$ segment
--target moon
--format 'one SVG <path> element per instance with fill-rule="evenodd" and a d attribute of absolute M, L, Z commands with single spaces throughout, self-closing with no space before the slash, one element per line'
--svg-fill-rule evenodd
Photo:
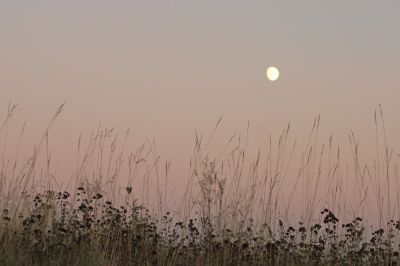
<path fill-rule="evenodd" d="M 269 81 L 276 81 L 279 77 L 279 72 L 278 68 L 274 66 L 271 66 L 267 68 L 266 72 L 266 76 Z"/>

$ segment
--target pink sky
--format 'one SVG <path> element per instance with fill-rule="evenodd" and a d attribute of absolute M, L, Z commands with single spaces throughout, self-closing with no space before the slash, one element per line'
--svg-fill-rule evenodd
<path fill-rule="evenodd" d="M 327 3 L 312 1 L 291 4 L 274 1 L 255 1 L 250 4 L 242 1 L 203 1 L 199 2 L 177 1 L 71 1 L 64 2 L 43 1 L 1 1 L 0 6 L 0 98 L 1 114 L 5 115 L 9 101 L 19 104 L 16 115 L 10 125 L 8 149 L 11 154 L 17 142 L 15 136 L 23 122 L 27 120 L 27 130 L 24 139 L 24 149 L 31 150 L 54 112 L 63 101 L 67 101 L 64 111 L 55 124 L 50 137 L 51 150 L 54 155 L 54 173 L 69 179 L 71 166 L 75 164 L 76 145 L 80 133 L 87 138 L 92 130 L 96 130 L 99 123 L 108 128 L 114 127 L 122 135 L 128 127 L 132 130 L 128 150 L 133 150 L 144 141 L 155 139 L 161 158 L 171 160 L 175 186 L 179 187 L 187 171 L 192 150 L 195 130 L 210 134 L 215 123 L 222 116 L 222 124 L 210 149 L 221 149 L 233 133 L 245 133 L 247 122 L 251 124 L 251 148 L 266 147 L 266 136 L 271 132 L 276 138 L 290 120 L 293 129 L 291 137 L 299 137 L 299 152 L 304 147 L 315 116 L 321 114 L 321 142 L 327 143 L 330 133 L 341 145 L 348 146 L 348 134 L 351 128 L 360 139 L 364 159 L 372 161 L 375 155 L 375 133 L 373 114 L 379 103 L 383 106 L 388 140 L 395 153 L 399 153 L 400 75 L 400 36 L 398 32 L 400 5 L 398 1 L 338 1 Z M 272 83 L 266 80 L 264 73 L 268 65 L 276 65 L 281 71 L 281 79 Z"/>

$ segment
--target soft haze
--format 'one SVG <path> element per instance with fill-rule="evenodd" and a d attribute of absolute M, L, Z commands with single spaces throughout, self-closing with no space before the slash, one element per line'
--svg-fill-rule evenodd
<path fill-rule="evenodd" d="M 219 135 L 226 140 L 234 133 L 243 132 L 249 120 L 253 134 L 253 146 L 264 145 L 267 132 L 277 134 L 290 120 L 295 134 L 302 140 L 306 139 L 314 117 L 320 113 L 324 141 L 331 132 L 340 142 L 347 143 L 347 133 L 353 128 L 366 150 L 374 148 L 369 142 L 374 139 L 373 112 L 379 103 L 383 105 L 389 139 L 393 148 L 399 151 L 400 143 L 395 137 L 400 135 L 399 115 L 400 83 L 400 1 L 140 1 L 5 1 L 0 2 L 0 107 L 4 115 L 9 101 L 19 104 L 14 124 L 17 129 L 26 119 L 29 134 L 24 138 L 26 143 L 34 144 L 53 113 L 65 99 L 67 104 L 62 115 L 55 124 L 51 141 L 58 161 L 60 172 L 67 171 L 61 162 L 65 163 L 73 156 L 77 138 L 81 132 L 87 135 L 101 122 L 103 126 L 113 127 L 122 132 L 127 128 L 132 128 L 132 137 L 139 142 L 155 138 L 162 156 L 173 161 L 176 173 L 185 173 L 188 164 L 187 157 L 191 154 L 195 130 L 209 133 L 219 117 L 223 117 Z M 265 69 L 271 65 L 278 66 L 281 78 L 270 83 L 265 76 Z"/>

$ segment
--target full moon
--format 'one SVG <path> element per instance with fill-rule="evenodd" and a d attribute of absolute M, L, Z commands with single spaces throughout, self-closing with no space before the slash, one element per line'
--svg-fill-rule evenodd
<path fill-rule="evenodd" d="M 266 76 L 268 79 L 268 80 L 272 81 L 276 81 L 279 77 L 279 71 L 276 67 L 272 66 L 271 66 L 267 68 L 266 72 Z"/>

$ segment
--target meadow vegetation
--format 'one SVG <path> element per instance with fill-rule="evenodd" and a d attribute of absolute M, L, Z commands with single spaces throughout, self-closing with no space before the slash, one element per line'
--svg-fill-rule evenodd
<path fill-rule="evenodd" d="M 289 139 L 290 125 L 283 129 L 275 144 L 270 135 L 267 152 L 258 151 L 252 160 L 247 153 L 247 137 L 232 137 L 218 156 L 212 156 L 207 149 L 219 125 L 220 119 L 208 139 L 196 134 L 194 150 L 185 184 L 185 193 L 175 206 L 168 206 L 169 163 L 160 161 L 153 143 L 145 143 L 132 153 L 124 151 L 125 136 L 121 141 L 113 130 L 99 128 L 89 139 L 85 149 L 79 139 L 77 165 L 73 177 L 65 188 L 59 185 L 50 172 L 51 155 L 48 151 L 48 138 L 51 127 L 61 113 L 64 105 L 60 105 L 30 156 L 25 162 L 18 156 L 19 144 L 14 159 L 10 159 L 3 148 L 0 178 L 0 265 L 323 265 L 398 265 L 400 261 L 399 252 L 400 231 L 398 166 L 395 162 L 399 156 L 390 149 L 387 143 L 383 116 L 380 106 L 375 113 L 376 157 L 372 164 L 363 163 L 359 154 L 359 146 L 354 133 L 350 131 L 349 138 L 352 161 L 345 163 L 341 160 L 340 148 L 334 146 L 332 136 L 326 145 L 319 143 L 319 116 L 314 120 L 309 139 L 298 161 L 293 159 L 297 141 Z M 10 104 L 4 121 L 0 126 L 0 134 L 6 143 L 9 124 L 17 107 Z M 368 224 L 363 215 L 374 217 L 374 224 Z M 298 168 L 294 177 L 289 170 L 294 164 Z M 122 175 L 127 176 L 127 180 L 120 181 Z M 22 126 L 20 137 L 25 132 Z"/>

